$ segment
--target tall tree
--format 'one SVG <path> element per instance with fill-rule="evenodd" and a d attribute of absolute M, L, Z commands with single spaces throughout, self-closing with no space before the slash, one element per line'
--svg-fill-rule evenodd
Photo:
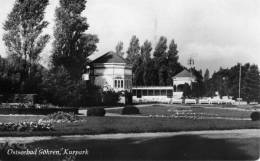
<path fill-rule="evenodd" d="M 52 59 L 54 67 L 64 66 L 69 73 L 71 77 L 77 80 L 81 78 L 82 73 L 84 72 L 87 61 L 87 56 L 93 53 L 97 48 L 96 44 L 99 41 L 97 35 L 87 34 L 83 33 L 88 29 L 89 26 L 87 22 L 86 18 L 81 16 L 81 12 L 85 10 L 86 0 L 60 0 L 60 5 L 55 11 L 55 15 L 56 19 L 55 20 L 56 24 L 54 34 L 55 39 L 53 45 L 54 51 L 53 49 L 53 54 Z"/>
<path fill-rule="evenodd" d="M 154 57 L 155 67 L 157 70 L 158 76 L 158 84 L 156 85 L 162 85 L 160 86 L 166 85 L 167 77 L 168 77 L 167 68 L 167 38 L 162 36 L 161 36 L 155 48 L 154 55 L 153 53 Z"/>
<path fill-rule="evenodd" d="M 3 28 L 5 31 L 3 38 L 4 42 L 7 47 L 8 53 L 10 57 L 13 57 L 19 67 L 20 79 L 20 84 L 21 88 L 26 80 L 32 75 L 31 71 L 33 66 L 37 63 L 39 59 L 39 55 L 44 48 L 50 37 L 48 34 L 42 34 L 43 29 L 47 27 L 48 22 L 44 20 L 44 12 L 48 4 L 48 0 L 40 0 L 42 1 L 34 0 L 16 0 L 12 10 L 9 14 L 7 19 L 4 24 Z"/>
<path fill-rule="evenodd" d="M 138 40 L 137 36 L 134 35 L 134 37 L 133 35 L 130 41 L 129 47 L 128 47 L 126 60 L 128 64 L 133 64 L 136 59 L 136 58 L 140 56 L 140 49 L 139 38 Z"/>
<path fill-rule="evenodd" d="M 245 76 L 245 81 L 243 89 L 244 89 L 246 94 L 244 96 L 247 101 L 259 101 L 260 99 L 260 94 L 259 96 L 260 88 L 260 74 L 257 65 L 251 65 Z"/>
<path fill-rule="evenodd" d="M 140 55 L 140 48 L 139 39 L 134 35 L 135 36 L 131 36 L 133 37 L 131 38 L 129 47 L 127 51 L 127 55 L 126 59 L 127 63 L 128 64 L 132 65 L 133 79 L 133 85 L 137 85 L 137 83 L 142 74 L 140 72 L 138 69 L 140 66 L 139 66 L 141 62 Z"/>
<path fill-rule="evenodd" d="M 142 46 L 141 47 L 141 57 L 143 61 L 142 67 L 143 69 L 143 85 L 148 86 L 152 84 L 151 82 L 153 73 L 151 70 L 152 69 L 151 60 L 152 43 L 147 40 L 146 40 Z"/>
<path fill-rule="evenodd" d="M 123 47 L 123 42 L 121 41 L 119 42 L 118 43 L 115 48 L 116 54 L 117 54 L 122 57 L 124 56 Z"/>
<path fill-rule="evenodd" d="M 176 74 L 180 72 L 183 68 L 182 67 L 178 61 L 179 57 L 178 54 L 177 45 L 174 40 L 172 40 L 169 45 L 169 48 L 167 52 L 167 66 L 168 70 L 167 68 L 168 75 L 166 84 L 169 85 L 173 84 L 172 83 L 172 77 Z"/>
<path fill-rule="evenodd" d="M 209 70 L 207 68 L 204 74 L 204 79 L 203 77 L 204 82 L 207 82 L 209 80 L 210 76 Z"/>

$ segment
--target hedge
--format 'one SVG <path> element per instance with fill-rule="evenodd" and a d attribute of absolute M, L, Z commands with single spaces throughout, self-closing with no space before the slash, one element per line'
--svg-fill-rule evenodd
<path fill-rule="evenodd" d="M 252 121 L 256 121 L 260 120 L 260 112 L 252 112 L 250 116 Z"/>
<path fill-rule="evenodd" d="M 94 107 L 87 110 L 87 116 L 105 116 L 106 111 L 105 110 L 104 108 L 100 107 Z"/>
<path fill-rule="evenodd" d="M 134 106 L 127 106 L 122 109 L 122 114 L 125 115 L 131 115 L 134 114 L 132 115 L 136 114 L 140 114 L 140 112 L 138 108 Z"/>

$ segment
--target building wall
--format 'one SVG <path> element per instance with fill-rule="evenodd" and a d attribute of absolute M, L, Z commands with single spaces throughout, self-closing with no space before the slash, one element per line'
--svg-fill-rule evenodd
<path fill-rule="evenodd" d="M 177 77 L 179 78 L 174 78 L 173 81 L 173 85 L 177 86 L 183 84 L 187 83 L 187 84 L 191 85 L 191 82 L 195 82 L 195 79 L 191 77 Z"/>
<path fill-rule="evenodd" d="M 114 89 L 116 91 L 122 91 L 126 90 L 130 91 L 132 87 L 132 71 L 131 67 L 124 64 L 116 63 L 110 64 L 112 63 L 108 64 L 94 64 L 94 69 L 93 73 L 94 79 L 94 84 L 102 87 L 106 87 Z"/>

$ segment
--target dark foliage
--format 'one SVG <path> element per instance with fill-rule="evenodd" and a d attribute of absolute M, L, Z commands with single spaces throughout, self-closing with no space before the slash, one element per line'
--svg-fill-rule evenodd
<path fill-rule="evenodd" d="M 104 91 L 102 95 L 102 104 L 108 106 L 118 105 L 118 104 L 120 97 L 122 94 L 114 91 L 110 91 L 110 90 L 108 91 Z"/>
<path fill-rule="evenodd" d="M 259 121 L 260 119 L 260 112 L 252 112 L 250 116 L 252 121 Z"/>
<path fill-rule="evenodd" d="M 99 88 L 99 87 L 94 86 L 89 83 L 79 80 L 79 81 L 73 79 L 72 80 L 70 75 L 65 68 L 61 67 L 53 69 L 44 77 L 44 79 L 42 85 L 42 90 L 40 95 L 42 96 L 42 100 L 46 99 L 46 101 L 55 105 L 62 106 L 71 106 L 76 107 L 92 105 L 96 105 L 96 103 L 101 101 L 101 94 Z"/>
<path fill-rule="evenodd" d="M 55 23 L 54 37 L 55 39 L 53 45 L 54 50 L 53 51 L 52 59 L 54 67 L 63 66 L 67 70 L 70 75 L 72 79 L 79 80 L 81 76 L 84 71 L 87 64 L 87 57 L 95 51 L 97 47 L 96 44 L 99 40 L 97 35 L 83 33 L 88 29 L 89 25 L 88 25 L 86 17 L 83 17 L 81 14 L 86 7 L 86 0 L 69 1 L 67 0 L 60 0 L 60 6 L 56 8 L 55 13 Z"/>
<path fill-rule="evenodd" d="M 106 111 L 105 110 L 104 108 L 100 107 L 92 107 L 94 108 L 89 108 L 87 111 L 87 116 L 105 116 Z"/>
<path fill-rule="evenodd" d="M 5 32 L 3 36 L 3 40 L 8 50 L 9 57 L 12 57 L 16 67 L 15 71 L 18 76 L 17 77 L 21 93 L 23 89 L 30 89 L 24 85 L 31 85 L 27 82 L 34 80 L 30 77 L 34 77 L 35 73 L 33 73 L 34 68 L 38 62 L 40 58 L 39 56 L 42 51 L 50 38 L 49 34 L 41 35 L 43 29 L 47 27 L 48 23 L 47 21 L 44 21 L 44 13 L 47 6 L 49 2 L 48 0 L 40 0 L 42 1 L 34 0 L 16 0 L 13 7 L 12 11 L 8 15 L 7 19 L 4 24 L 3 28 Z"/>
<path fill-rule="evenodd" d="M 127 106 L 122 109 L 122 114 L 125 115 L 131 115 L 140 114 L 140 112 L 138 108 L 134 106 Z"/>
<path fill-rule="evenodd" d="M 209 80 L 205 81 L 206 85 L 205 89 L 207 97 L 208 96 L 214 96 L 216 91 L 218 91 L 221 96 L 234 96 L 234 98 L 238 98 L 239 96 L 239 71 L 240 65 L 238 64 L 230 68 L 224 69 L 220 68 L 218 72 L 215 72 Z M 258 66 L 253 64 L 254 65 L 252 65 L 248 63 L 247 64 L 241 65 L 241 96 L 244 100 L 249 102 L 252 101 L 260 101 L 260 78 Z"/>
<path fill-rule="evenodd" d="M 127 56 L 126 61 L 133 66 L 133 86 L 156 86 L 160 85 L 163 86 L 168 85 L 172 85 L 172 76 L 173 76 L 184 69 L 178 61 L 179 57 L 178 55 L 177 44 L 172 39 L 168 48 L 167 42 L 167 38 L 162 36 L 157 43 L 153 54 L 153 58 L 151 57 L 152 53 L 152 43 L 147 40 L 140 47 L 139 40 L 135 35 L 131 39 L 129 47 L 127 51 Z"/>

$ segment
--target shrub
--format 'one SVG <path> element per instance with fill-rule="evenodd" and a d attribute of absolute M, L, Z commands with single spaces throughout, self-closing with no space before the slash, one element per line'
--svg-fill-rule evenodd
<path fill-rule="evenodd" d="M 125 115 L 129 115 L 134 114 L 132 115 L 136 114 L 140 114 L 140 112 L 138 108 L 134 106 L 127 106 L 122 109 L 122 114 Z"/>
<path fill-rule="evenodd" d="M 73 113 L 72 112 L 68 113 L 60 111 L 55 113 L 50 114 L 42 120 L 39 122 L 72 122 L 77 121 L 82 119 Z"/>
<path fill-rule="evenodd" d="M 253 121 L 257 121 L 260 120 L 260 112 L 252 112 L 250 117 L 251 117 L 252 122 Z"/>
<path fill-rule="evenodd" d="M 98 107 L 99 108 L 94 107 L 96 108 L 91 108 L 87 110 L 87 116 L 105 116 L 106 111 L 105 110 L 104 108 Z"/>
<path fill-rule="evenodd" d="M 121 93 L 113 91 L 104 91 L 103 94 L 103 105 L 110 106 L 117 105 L 120 99 L 120 97 Z"/>

